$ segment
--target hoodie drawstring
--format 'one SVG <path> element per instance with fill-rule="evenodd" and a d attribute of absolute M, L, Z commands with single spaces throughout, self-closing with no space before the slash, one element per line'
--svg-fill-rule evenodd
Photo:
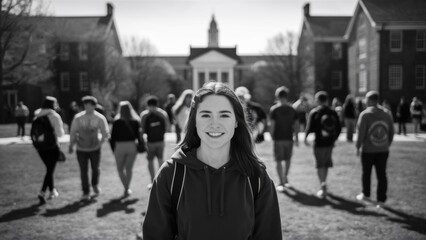
<path fill-rule="evenodd" d="M 225 173 L 226 167 L 223 167 L 222 171 L 221 182 L 221 192 L 220 209 L 220 216 L 223 216 L 224 214 L 224 193 Z"/>
<path fill-rule="evenodd" d="M 212 210 L 211 193 L 211 189 L 209 175 L 209 171 L 207 166 L 204 166 L 205 175 L 206 179 L 207 189 L 207 196 L 208 210 L 208 214 L 211 215 L 212 215 Z"/>

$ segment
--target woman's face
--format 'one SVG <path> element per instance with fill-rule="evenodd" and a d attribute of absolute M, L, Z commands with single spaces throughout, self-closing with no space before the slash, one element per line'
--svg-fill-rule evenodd
<path fill-rule="evenodd" d="M 196 125 L 197 133 L 201 140 L 201 145 L 213 149 L 217 149 L 229 144 L 234 134 L 236 126 L 237 127 L 235 114 L 232 106 L 230 102 L 226 97 L 217 95 L 211 95 L 204 97 L 203 101 L 199 104 L 196 113 Z"/>

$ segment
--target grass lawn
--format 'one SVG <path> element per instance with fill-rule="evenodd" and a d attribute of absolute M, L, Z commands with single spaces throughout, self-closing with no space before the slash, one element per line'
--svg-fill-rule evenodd
<path fill-rule="evenodd" d="M 354 199 L 355 195 L 360 192 L 361 165 L 355 154 L 355 145 L 339 141 L 334 151 L 334 167 L 330 171 L 328 180 L 330 195 L 326 200 L 321 200 L 314 196 L 319 187 L 311 148 L 303 145 L 295 148 L 289 179 L 295 189 L 278 194 L 284 239 L 426 239 L 426 143 L 422 142 L 394 142 L 388 164 L 388 174 L 389 186 L 387 208 L 378 210 L 373 206 L 364 206 Z M 139 155 L 134 168 L 134 175 L 132 183 L 133 195 L 127 199 L 120 199 L 123 190 L 116 171 L 114 159 L 108 145 L 103 146 L 102 153 L 100 186 L 104 189 L 102 195 L 95 201 L 83 204 L 79 200 L 81 194 L 78 164 L 75 155 L 67 155 L 67 162 L 57 164 L 55 176 L 56 186 L 60 193 L 60 197 L 50 201 L 44 206 L 38 206 L 36 195 L 40 189 L 45 169 L 37 153 L 30 144 L 0 145 L 0 239 L 136 239 L 143 213 L 147 205 L 149 176 L 144 155 Z M 272 158 L 272 144 L 268 141 L 256 146 L 258 153 L 265 162 L 272 177 L 276 182 L 277 178 Z M 167 143 L 165 157 L 172 155 L 172 143 Z M 372 198 L 375 198 L 375 175 L 373 174 Z M 63 151 L 67 149 L 68 144 L 62 144 Z"/>

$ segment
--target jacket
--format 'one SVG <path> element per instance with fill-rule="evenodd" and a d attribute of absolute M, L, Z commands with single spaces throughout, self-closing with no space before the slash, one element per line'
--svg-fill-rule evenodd
<path fill-rule="evenodd" d="M 59 138 L 63 136 L 65 134 L 63 126 L 63 122 L 61 116 L 55 111 L 51 109 L 45 108 L 41 108 L 39 109 L 38 109 L 34 112 L 35 118 L 48 115 L 47 116 L 54 130 L 56 137 Z"/>
<path fill-rule="evenodd" d="M 255 239 L 282 240 L 280 215 L 276 191 L 274 184 L 264 169 L 260 175 L 260 190 L 254 200 L 249 178 L 238 171 L 232 160 L 217 170 L 205 164 L 196 157 L 196 149 L 185 151 L 180 149 L 167 161 L 161 167 L 153 183 L 149 199 L 148 207 L 143 227 L 144 240 L 159 239 L 171 239 L 188 240 L 208 239 L 238 240 Z M 171 208 L 171 195 L 174 165 L 176 161 L 186 166 L 186 171 L 184 181 L 182 185 L 182 193 L 177 206 L 177 213 Z"/>

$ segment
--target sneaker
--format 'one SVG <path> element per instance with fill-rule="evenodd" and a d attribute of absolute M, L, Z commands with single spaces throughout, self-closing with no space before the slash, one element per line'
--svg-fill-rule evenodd
<path fill-rule="evenodd" d="M 371 200 L 370 198 L 366 196 L 362 193 L 361 193 L 357 195 L 356 194 L 356 199 L 359 201 L 366 201 L 370 202 Z"/>
<path fill-rule="evenodd" d="M 128 197 L 132 194 L 132 190 L 130 189 L 128 189 L 124 191 L 124 197 Z"/>
<path fill-rule="evenodd" d="M 40 192 L 38 195 L 38 197 L 40 205 L 46 204 L 45 193 L 44 192 Z"/>
<path fill-rule="evenodd" d="M 89 194 L 83 194 L 81 198 L 81 201 L 89 201 L 91 199 Z"/>
<path fill-rule="evenodd" d="M 93 189 L 96 197 L 100 195 L 101 193 L 101 189 L 97 186 L 93 186 Z"/>
<path fill-rule="evenodd" d="M 376 208 L 384 208 L 385 204 L 384 202 L 378 201 L 376 204 Z"/>
<path fill-rule="evenodd" d="M 280 184 L 276 186 L 276 191 L 279 192 L 284 192 L 285 190 L 285 186 L 282 184 Z"/>
<path fill-rule="evenodd" d="M 48 198 L 49 199 L 53 199 L 59 197 L 59 195 L 58 191 L 54 188 L 50 193 L 50 194 Z"/>
<path fill-rule="evenodd" d="M 324 199 L 326 196 L 326 191 L 325 191 L 322 189 L 321 189 L 316 193 L 317 197 Z"/>
<path fill-rule="evenodd" d="M 287 188 L 291 188 L 291 184 L 287 182 L 287 183 L 284 184 L 284 187 Z"/>
<path fill-rule="evenodd" d="M 147 189 L 150 190 L 151 190 L 152 186 L 152 183 L 151 183 L 147 185 Z"/>

